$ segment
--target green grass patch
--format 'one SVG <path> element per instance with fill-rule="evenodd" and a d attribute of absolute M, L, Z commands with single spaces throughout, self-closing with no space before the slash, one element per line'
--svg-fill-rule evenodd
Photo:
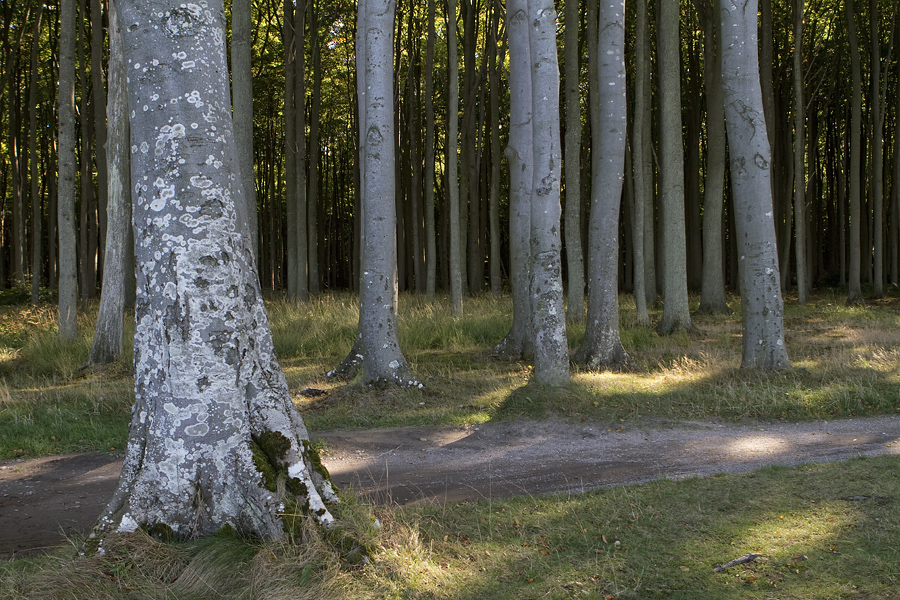
<path fill-rule="evenodd" d="M 276 297 L 267 302 L 275 347 L 296 403 L 311 430 L 418 425 L 465 425 L 500 419 L 554 415 L 575 420 L 696 419 L 700 418 L 801 420 L 898 413 L 900 404 L 900 300 L 896 296 L 864 306 L 846 307 L 842 295 L 824 291 L 802 307 L 788 301 L 785 318 L 788 349 L 794 368 L 781 374 L 741 370 L 740 301 L 732 299 L 733 315 L 694 317 L 698 332 L 661 337 L 651 328 L 634 325 L 634 304 L 630 297 L 621 297 L 621 338 L 637 369 L 626 373 L 573 371 L 572 384 L 567 390 L 542 390 L 531 384 L 531 365 L 491 358 L 490 351 L 505 335 L 511 323 L 512 300 L 485 295 L 466 299 L 463 318 L 452 317 L 448 299 L 401 294 L 399 312 L 401 347 L 425 390 L 374 389 L 360 384 L 330 381 L 323 376 L 347 355 L 357 334 L 358 300 L 351 294 L 326 294 L 303 304 Z M 90 348 L 96 309 L 79 316 L 80 337 L 73 343 L 60 343 L 55 334 L 56 308 L 52 305 L 0 304 L 0 458 L 123 447 L 133 398 L 129 349 L 120 363 L 97 375 L 78 372 Z M 326 390 L 325 397 L 307 398 L 299 393 L 304 386 Z M 583 325 L 568 329 L 572 350 L 583 336 Z"/>

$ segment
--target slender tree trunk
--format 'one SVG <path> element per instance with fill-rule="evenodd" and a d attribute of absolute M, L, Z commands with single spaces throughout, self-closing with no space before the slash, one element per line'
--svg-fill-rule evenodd
<path fill-rule="evenodd" d="M 94 129 L 93 114 L 89 107 L 89 101 L 92 90 L 87 73 L 87 61 L 84 55 L 86 0 L 80 0 L 79 41 L 77 49 L 77 55 L 79 66 L 79 78 L 82 84 L 79 107 L 79 118 L 81 138 L 81 153 L 80 158 L 81 182 L 79 244 L 79 254 L 81 278 L 81 296 L 83 309 L 87 310 L 89 302 L 94 298 L 96 289 L 96 261 L 95 244 L 93 235 L 96 199 L 92 173 L 92 142 Z"/>
<path fill-rule="evenodd" d="M 422 268 L 420 245 L 421 241 L 420 194 L 422 178 L 422 169 L 419 144 L 419 137 L 418 100 L 416 96 L 417 79 L 415 65 L 416 61 L 411 57 L 408 61 L 407 78 L 407 137 L 409 157 L 410 178 L 408 195 L 409 217 L 409 224 L 407 230 L 409 237 L 409 248 L 414 286 L 409 286 L 417 292 L 424 292 L 424 275 Z M 412 14 L 411 23 L 407 30 L 409 49 L 412 54 L 415 29 L 412 25 Z"/>
<path fill-rule="evenodd" d="M 251 237 L 251 247 L 256 258 L 260 247 L 254 163 L 253 129 L 254 121 L 251 48 L 252 16 L 251 0 L 238 0 L 232 3 L 231 56 L 231 74 L 234 133 L 240 170 L 240 177 L 244 191 L 245 206 L 238 209 L 247 223 Z"/>
<path fill-rule="evenodd" d="M 296 298 L 305 302 L 309 295 L 309 271 L 307 222 L 308 218 L 306 120 L 306 81 L 305 36 L 306 0 L 300 0 L 295 8 L 294 15 L 294 35 L 295 55 L 294 59 L 295 75 L 294 81 L 295 87 L 294 100 L 295 104 L 296 150 L 296 224 L 297 238 L 291 242 L 297 246 L 297 260 L 293 274 L 297 281 Z"/>
<path fill-rule="evenodd" d="M 900 87 L 898 85 L 895 110 L 895 130 L 893 148 L 892 200 L 891 239 L 891 283 L 896 286 L 900 284 Z M 900 80 L 900 59 L 897 63 L 898 80 Z M 900 28 L 898 28 L 898 40 L 900 40 Z"/>
<path fill-rule="evenodd" d="M 500 237 L 500 194 L 501 162 L 500 139 L 500 71 L 496 63 L 503 64 L 505 58 L 500 48 L 499 27 L 501 17 L 499 4 L 494 4 L 491 9 L 491 24 L 489 52 L 489 62 L 490 92 L 489 96 L 490 118 L 490 145 L 491 155 L 489 235 L 490 239 L 490 286 L 493 296 L 499 296 L 502 291 L 502 267 Z"/>
<path fill-rule="evenodd" d="M 294 7 L 293 0 L 285 0 L 283 4 L 283 42 L 285 54 L 285 89 L 284 112 L 285 165 L 284 170 L 286 234 L 287 263 L 286 280 L 288 297 L 297 298 L 300 288 L 299 278 L 295 274 L 298 269 L 299 253 L 296 241 L 298 236 L 297 187 L 296 169 L 300 168 L 297 159 L 297 105 L 295 101 L 296 57 L 296 49 L 294 27 Z"/>
<path fill-rule="evenodd" d="M 437 250 L 435 226 L 434 180 L 435 170 L 435 122 L 433 93 L 434 79 L 434 51 L 436 32 L 435 0 L 428 0 L 427 9 L 427 25 L 428 29 L 426 47 L 425 76 L 425 131 L 424 184 L 424 216 L 426 243 L 425 247 L 426 263 L 426 295 L 432 298 L 435 294 L 437 270 Z"/>
<path fill-rule="evenodd" d="M 19 147 L 19 123 L 21 119 L 21 107 L 19 97 L 19 83 L 17 77 L 9 91 L 9 118 L 8 143 L 10 162 L 10 179 L 12 202 L 12 274 L 17 285 L 24 285 L 26 277 L 26 249 L 25 210 L 22 180 L 22 160 Z"/>
<path fill-rule="evenodd" d="M 58 336 L 63 340 L 73 340 L 77 334 L 77 277 L 75 219 L 75 104 L 74 92 L 75 78 L 75 33 L 76 21 L 75 0 L 60 0 L 59 80 L 58 139 L 58 195 L 59 265 Z"/>
<path fill-rule="evenodd" d="M 651 195 L 651 182 L 645 178 L 644 122 L 646 105 L 650 100 L 644 91 L 649 74 L 647 68 L 647 39 L 649 35 L 649 26 L 646 2 L 636 2 L 634 94 L 634 120 L 632 126 L 632 159 L 634 198 L 632 211 L 633 217 L 634 263 L 634 293 L 636 308 L 636 324 L 646 327 L 650 322 L 647 305 L 645 257 L 645 242 L 644 235 L 645 227 L 647 196 Z"/>
<path fill-rule="evenodd" d="M 805 191 L 806 181 L 805 158 L 805 99 L 803 79 L 802 48 L 804 9 L 804 0 L 794 0 L 795 11 L 793 61 L 794 113 L 794 207 L 795 249 L 798 301 L 800 305 L 806 304 L 809 284 L 806 255 L 806 206 Z"/>
<path fill-rule="evenodd" d="M 130 149 L 128 118 L 128 102 L 125 84 L 126 73 L 116 4 L 122 0 L 109 1 L 109 57 L 107 119 L 109 129 L 107 138 L 108 186 L 109 196 L 104 265 L 100 304 L 93 341 L 87 364 L 94 365 L 108 364 L 117 360 L 122 356 L 124 345 L 124 325 L 125 283 L 128 278 L 134 280 L 134 271 L 127 271 L 127 256 L 134 252 L 126 244 L 131 223 Z"/>
<path fill-rule="evenodd" d="M 565 322 L 561 261 L 560 219 L 561 215 L 560 196 L 561 160 L 559 110 L 559 75 L 556 39 L 557 15 L 552 0 L 528 0 L 528 14 L 533 17 L 529 37 L 532 72 L 532 106 L 534 159 L 533 192 L 531 206 L 531 251 L 532 273 L 531 288 L 533 319 L 535 330 L 535 382 L 544 385 L 557 387 L 569 384 L 569 361 Z"/>
<path fill-rule="evenodd" d="M 581 199 L 580 195 L 581 185 L 581 139 L 582 135 L 581 114 L 579 44 L 580 4 L 577 0 L 570 0 L 565 3 L 565 91 L 566 113 L 565 148 L 565 240 L 568 280 L 568 304 L 567 319 L 572 323 L 580 323 L 584 321 L 584 291 L 585 287 L 584 266 L 581 238 Z M 590 48 L 588 52 L 595 52 L 596 48 Z"/>
<path fill-rule="evenodd" d="M 316 295 L 320 293 L 319 244 L 318 224 L 319 186 L 320 128 L 322 73 L 319 25 L 316 6 L 314 0 L 308 0 L 313 70 L 313 88 L 310 111 L 309 172 L 309 189 L 307 205 L 308 283 L 310 293 Z"/>
<path fill-rule="evenodd" d="M 460 187 L 458 179 L 458 162 L 459 84 L 456 18 L 456 0 L 448 0 L 447 25 L 449 86 L 448 101 L 447 186 L 448 190 L 449 232 L 449 271 L 452 314 L 457 317 L 461 317 L 463 313 L 462 292 L 462 275 L 461 268 L 462 258 L 460 212 Z"/>
<path fill-rule="evenodd" d="M 757 34 L 757 0 L 722 0 L 721 11 L 723 92 L 733 187 L 736 232 L 741 258 L 740 276 L 742 300 L 743 346 L 742 368 L 770 370 L 791 368 L 784 342 L 783 302 L 781 293 L 770 177 L 771 153 L 765 129 L 762 94 L 759 82 L 759 60 L 756 45 L 747 43 Z"/>
<path fill-rule="evenodd" d="M 509 210 L 510 250 L 510 283 L 512 296 L 513 318 L 510 330 L 504 338 L 493 350 L 496 355 L 513 359 L 530 358 L 534 351 L 534 327 L 532 317 L 530 289 L 531 271 L 531 212 L 533 173 L 532 118 L 529 25 L 527 0 L 507 0 L 506 28 L 509 44 L 510 127 L 507 147 L 504 153 L 507 159 L 510 182 Z"/>
<path fill-rule="evenodd" d="M 722 92 L 720 48 L 721 35 L 718 11 L 718 0 L 703 1 L 700 12 L 703 17 L 705 38 L 704 47 L 704 76 L 707 100 L 707 159 L 703 211 L 703 262 L 701 298 L 699 311 L 708 314 L 723 314 L 731 312 L 726 301 L 723 261 L 723 238 L 724 180 L 726 161 L 726 138 Z"/>
<path fill-rule="evenodd" d="M 93 237 L 97 247 L 97 255 L 101 265 L 107 227 L 106 220 L 108 196 L 108 181 L 106 151 L 107 133 L 106 112 L 107 96 L 103 75 L 104 41 L 103 13 L 101 0 L 91 0 L 91 66 L 93 122 L 96 162 L 97 189 L 96 204 L 96 222 L 98 235 Z"/>
<path fill-rule="evenodd" d="M 846 0 L 845 5 L 849 36 L 852 80 L 850 141 L 850 159 L 848 168 L 849 188 L 849 213 L 850 223 L 848 281 L 849 289 L 847 303 L 852 304 L 862 302 L 861 279 L 861 156 L 862 80 L 859 47 L 856 28 L 854 4 L 853 0 Z"/>
<path fill-rule="evenodd" d="M 684 191 L 684 166 L 681 119 L 680 52 L 680 5 L 676 2 L 661 2 L 658 28 L 660 87 L 660 131 L 661 177 L 660 182 L 662 235 L 664 279 L 664 306 L 662 318 L 657 328 L 659 334 L 669 334 L 681 329 L 692 330 L 693 326 L 689 312 L 686 265 Z"/>
<path fill-rule="evenodd" d="M 595 100 L 600 111 L 599 143 L 594 150 L 599 155 L 593 175 L 592 198 L 589 226 L 589 258 L 587 320 L 584 340 L 574 357 L 574 362 L 593 368 L 621 368 L 627 364 L 628 357 L 620 341 L 619 328 L 618 293 L 619 210 L 624 179 L 627 126 L 626 76 L 625 67 L 625 0 L 600 3 L 598 53 L 599 93 Z"/>
<path fill-rule="evenodd" d="M 35 18 L 31 54 L 29 96 L 29 154 L 31 189 L 32 227 L 31 298 L 32 304 L 38 304 L 40 287 L 42 280 L 42 229 L 43 215 L 40 191 L 40 183 L 41 177 L 39 159 L 37 149 L 37 114 L 38 106 L 37 93 L 39 73 L 38 62 L 43 10 L 44 6 L 42 2 L 38 4 Z"/>
<path fill-rule="evenodd" d="M 477 103 L 478 77 L 476 62 L 478 10 L 475 0 L 461 0 L 462 17 L 464 22 L 463 43 L 464 84 L 463 91 L 463 130 L 460 154 L 465 177 L 461 178 L 461 219 L 466 221 L 461 226 L 461 241 L 463 281 L 468 283 L 469 293 L 481 292 L 483 285 L 483 257 L 480 252 L 479 234 L 480 230 L 480 210 L 481 200 L 479 192 L 478 159 Z"/>
<path fill-rule="evenodd" d="M 884 143 L 883 136 L 885 115 L 881 88 L 882 84 L 880 19 L 878 0 L 870 0 L 870 9 L 869 13 L 872 49 L 871 54 L 871 108 L 873 128 L 872 135 L 872 169 L 871 196 L 873 219 L 873 233 L 872 246 L 874 251 L 873 294 L 877 299 L 884 296 L 884 252 L 883 227 L 884 211 L 883 207 L 884 189 Z"/>

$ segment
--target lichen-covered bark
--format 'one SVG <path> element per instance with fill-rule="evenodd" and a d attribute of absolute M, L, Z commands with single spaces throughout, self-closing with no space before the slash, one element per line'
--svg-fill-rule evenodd
<path fill-rule="evenodd" d="M 276 360 L 245 223 L 236 220 L 236 202 L 241 202 L 242 186 L 234 145 L 228 91 L 223 2 L 219 0 L 182 4 L 156 0 L 130 0 L 119 4 L 125 52 L 132 139 L 133 222 L 138 269 L 134 361 L 136 397 L 125 460 L 118 489 L 92 535 L 95 539 L 110 531 L 131 531 L 139 527 L 170 531 L 182 539 L 210 534 L 226 526 L 264 538 L 279 538 L 284 533 L 280 513 L 294 502 L 328 525 L 333 520 L 324 503 L 336 500 L 333 488 L 309 457 L 306 429 L 290 398 L 286 382 Z M 268 486 L 255 447 L 263 447 L 269 466 L 285 484 Z"/>
<path fill-rule="evenodd" d="M 512 293 L 513 319 L 510 330 L 504 338 L 494 349 L 494 354 L 500 357 L 516 359 L 533 357 L 533 330 L 531 310 L 530 285 L 531 194 L 533 173 L 531 80 L 529 38 L 529 24 L 527 16 L 527 0 L 507 0 L 507 26 L 509 45 L 510 127 L 507 147 L 504 152 L 508 162 L 510 182 L 509 200 L 510 258 L 510 284 Z"/>
<path fill-rule="evenodd" d="M 722 70 L 726 124 L 730 153 L 742 302 L 743 340 L 742 368 L 777 369 L 789 368 L 790 364 L 784 343 L 783 310 L 770 178 L 771 152 L 764 118 L 757 49 L 757 0 L 724 0 L 722 6 Z"/>
<path fill-rule="evenodd" d="M 528 15 L 530 22 L 529 41 L 532 70 L 532 101 L 534 168 L 531 203 L 531 262 L 532 268 L 531 293 L 535 340 L 535 381 L 543 385 L 563 386 L 569 383 L 569 361 L 563 298 L 560 225 L 561 213 L 560 197 L 561 153 L 559 111 L 559 73 L 556 40 L 557 16 L 552 0 L 528 0 Z"/>
<path fill-rule="evenodd" d="M 624 0 L 601 3 L 599 14 L 598 66 L 599 82 L 597 100 L 600 113 L 600 125 L 596 139 L 599 143 L 595 150 L 598 154 L 592 179 L 592 202 L 589 225 L 588 299 L 585 337 L 574 357 L 574 362 L 593 368 L 607 367 L 618 368 L 624 366 L 628 359 L 620 340 L 618 302 L 618 249 L 619 209 L 625 166 L 625 154 L 627 127 L 626 120 L 627 107 L 626 100 L 624 25 Z"/>

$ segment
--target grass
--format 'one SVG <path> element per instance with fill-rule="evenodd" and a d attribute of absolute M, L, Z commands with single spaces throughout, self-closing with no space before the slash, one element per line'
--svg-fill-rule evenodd
<path fill-rule="evenodd" d="M 163 544 L 139 533 L 114 540 L 104 556 L 76 557 L 77 540 L 49 555 L 0 563 L 0 598 L 300 598 L 395 599 L 660 598 L 816 598 L 900 598 L 900 458 L 891 456 L 838 463 L 767 469 L 748 474 L 660 482 L 563 496 L 518 498 L 452 506 L 369 507 L 352 496 L 337 511 L 345 529 L 373 549 L 369 566 L 351 566 L 322 531 L 301 519 L 288 542 L 263 543 L 227 535 L 188 544 Z M 427 386 L 425 391 L 371 388 L 328 381 L 322 375 L 344 357 L 355 337 L 357 312 L 350 295 L 323 296 L 304 305 L 273 298 L 269 312 L 277 350 L 297 403 L 310 430 L 419 424 L 456 425 L 499 419 L 559 417 L 575 420 L 699 419 L 810 419 L 897 413 L 900 403 L 900 302 L 895 298 L 862 307 L 845 307 L 842 295 L 824 293 L 802 308 L 788 301 L 785 318 L 788 348 L 795 369 L 775 374 L 740 370 L 740 305 L 730 317 L 695 317 L 700 333 L 660 337 L 650 329 L 634 326 L 634 304 L 622 297 L 622 341 L 639 370 L 626 373 L 574 372 L 571 388 L 557 392 L 530 385 L 530 365 L 490 359 L 488 353 L 510 325 L 510 300 L 487 296 L 467 299 L 464 318 L 452 318 L 447 301 L 401 296 L 401 344 L 411 365 Z M 56 341 L 52 305 L 0 304 L 0 458 L 67 452 L 120 450 L 124 446 L 133 391 L 127 359 L 96 374 L 78 370 L 89 348 L 93 314 L 80 316 L 81 339 L 66 345 Z M 750 552 L 761 554 L 756 561 L 715 573 L 712 567 Z M 298 393 L 305 386 L 328 390 L 325 398 L 307 399 Z M 583 335 L 583 327 L 570 327 L 570 345 L 575 348 Z"/>
<path fill-rule="evenodd" d="M 360 533 L 374 550 L 368 566 L 350 566 L 315 527 L 304 521 L 293 543 L 258 543 L 226 535 L 187 544 L 162 544 L 140 533 L 114 540 L 105 556 L 77 557 L 71 547 L 47 556 L 0 563 L 0 598 L 37 600 L 47 598 L 300 598 L 478 600 L 603 598 L 768 599 L 900 599 L 900 482 L 898 457 L 891 456 L 788 468 L 777 467 L 746 474 L 668 481 L 561 496 L 529 497 L 452 506 L 368 507 L 351 500 L 339 512 L 349 530 Z M 716 573 L 712 568 L 749 553 L 761 555 L 754 561 Z"/>
<path fill-rule="evenodd" d="M 488 356 L 493 345 L 505 335 L 511 320 L 511 300 L 488 295 L 467 299 L 463 319 L 453 318 L 446 298 L 432 300 L 419 296 L 401 295 L 400 345 L 426 390 L 374 390 L 358 384 L 328 381 L 323 374 L 342 360 L 354 341 L 358 316 L 355 298 L 347 294 L 324 295 L 305 304 L 274 298 L 269 303 L 269 315 L 277 352 L 296 401 L 310 430 L 419 425 L 466 425 L 498 419 L 561 417 L 577 420 L 701 419 L 705 418 L 802 420 L 898 413 L 900 406 L 900 301 L 897 297 L 866 306 L 847 307 L 836 293 L 819 293 L 804 308 L 787 301 L 785 320 L 788 349 L 794 368 L 777 374 L 740 370 L 741 334 L 739 302 L 733 301 L 734 315 L 694 317 L 700 333 L 660 337 L 651 329 L 634 325 L 634 305 L 629 297 L 622 296 L 621 337 L 638 370 L 631 372 L 573 372 L 571 387 L 564 391 L 541 390 L 530 384 L 530 364 L 496 360 Z M 62 344 L 55 336 L 55 308 L 51 305 L 0 305 L 0 458 L 123 448 L 133 396 L 128 357 L 99 374 L 78 371 L 88 351 L 95 312 L 79 317 L 81 336 L 75 343 Z M 325 398 L 307 399 L 298 393 L 304 386 L 327 390 Z M 570 345 L 575 348 L 583 336 L 583 326 L 569 327 Z"/>

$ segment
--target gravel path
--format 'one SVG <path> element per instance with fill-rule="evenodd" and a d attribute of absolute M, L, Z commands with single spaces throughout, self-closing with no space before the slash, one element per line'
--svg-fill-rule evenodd
<path fill-rule="evenodd" d="M 419 502 L 461 502 L 493 497 L 560 492 L 577 492 L 598 487 L 635 484 L 661 478 L 679 478 L 725 472 L 742 472 L 776 464 L 783 465 L 840 460 L 863 455 L 900 454 L 900 417 L 877 417 L 824 422 L 732 424 L 715 421 L 629 424 L 573 424 L 558 420 L 499 422 L 468 428 L 402 428 L 312 433 L 325 444 L 323 461 L 340 487 L 351 486 L 376 502 L 404 504 Z M 88 530 L 114 491 L 122 457 L 104 454 L 79 454 L 0 462 L 0 559 L 65 544 L 65 536 L 75 536 Z"/>

